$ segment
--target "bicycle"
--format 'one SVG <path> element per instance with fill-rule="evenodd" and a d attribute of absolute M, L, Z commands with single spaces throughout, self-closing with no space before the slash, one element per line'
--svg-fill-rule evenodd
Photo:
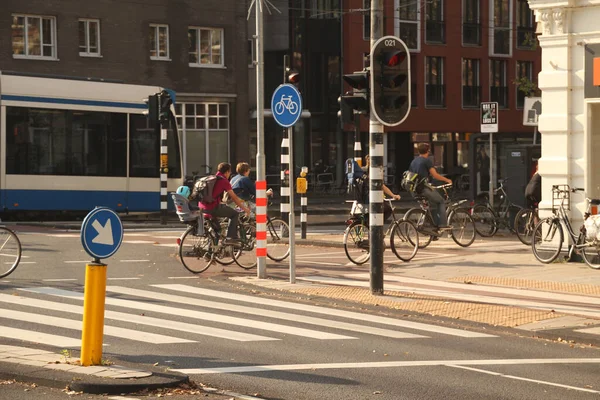
<path fill-rule="evenodd" d="M 236 245 L 226 244 L 226 230 L 220 218 L 205 214 L 199 209 L 192 209 L 188 200 L 182 195 L 171 193 L 176 208 L 176 212 L 181 222 L 186 223 L 187 229 L 177 241 L 179 258 L 185 268 L 192 273 L 197 274 L 205 271 L 215 262 L 225 265 L 231 264 L 229 257 L 240 267 L 248 270 L 257 266 L 256 257 L 253 251 L 256 243 L 256 227 L 248 222 L 242 216 L 238 224 L 240 244 Z"/>
<path fill-rule="evenodd" d="M 0 278 L 4 278 L 14 272 L 20 262 L 22 251 L 21 243 L 15 232 L 6 227 L 0 227 Z"/>
<path fill-rule="evenodd" d="M 455 202 L 451 202 L 447 190 L 453 187 L 452 183 L 438 186 L 432 186 L 432 189 L 443 190 L 448 213 L 447 220 L 449 227 L 440 230 L 436 230 L 433 220 L 429 203 L 426 197 L 419 195 L 415 195 L 415 200 L 419 203 L 419 207 L 409 209 L 404 216 L 404 219 L 412 222 L 416 227 L 419 234 L 425 236 L 419 243 L 419 248 L 425 248 L 435 239 L 443 235 L 446 231 L 450 231 L 450 234 L 455 243 L 462 247 L 468 247 L 474 242 L 476 229 L 474 222 L 468 210 L 462 206 L 468 200 L 460 200 Z"/>
<path fill-rule="evenodd" d="M 523 244 L 531 246 L 531 236 L 534 230 L 536 225 L 539 221 L 537 206 L 534 208 L 524 208 L 519 211 L 516 216 L 514 222 L 514 228 L 518 238 Z"/>
<path fill-rule="evenodd" d="M 278 217 L 272 217 L 267 214 L 266 227 L 267 257 L 274 261 L 278 261 L 279 262 L 284 260 L 290 255 L 290 247 L 289 238 L 291 233 L 288 222 Z M 251 224 L 256 228 L 255 202 L 247 201 L 252 211 L 250 218 L 243 215 L 240 217 L 243 219 L 248 218 L 247 222 Z M 269 205 L 273 204 L 269 200 Z"/>
<path fill-rule="evenodd" d="M 573 253 L 581 254 L 587 265 L 594 269 L 600 269 L 600 242 L 597 235 L 588 239 L 585 222 L 591 215 L 590 211 L 592 205 L 600 205 L 600 200 L 596 199 L 585 198 L 587 205 L 584 215 L 584 222 L 576 235 L 566 211 L 570 209 L 570 194 L 580 191 L 586 192 L 581 188 L 571 188 L 567 185 L 552 185 L 552 215 L 540 221 L 536 226 L 532 235 L 532 251 L 537 260 L 543 263 L 551 263 L 558 257 L 561 251 L 564 238 L 563 225 L 565 226 L 572 244 L 568 246 L 567 259 L 571 259 Z"/>
<path fill-rule="evenodd" d="M 496 234 L 500 227 L 505 227 L 515 233 L 514 223 L 515 217 L 523 207 L 511 202 L 504 188 L 504 183 L 510 178 L 506 178 L 499 181 L 500 186 L 494 190 L 494 196 L 499 195 L 500 203 L 497 207 L 492 207 L 488 199 L 483 203 L 475 204 L 471 210 L 471 215 L 475 223 L 475 227 L 478 234 L 483 237 L 491 237 Z"/>
<path fill-rule="evenodd" d="M 345 230 L 343 240 L 344 248 L 346 255 L 350 261 L 357 265 L 362 265 L 370 259 L 370 249 L 368 217 L 368 211 L 364 210 L 364 205 L 354 199 L 350 214 L 352 215 L 346 222 L 348 226 Z M 390 235 L 390 247 L 397 258 L 405 262 L 412 260 L 417 255 L 419 239 L 417 230 L 412 222 L 399 219 L 396 218 L 392 199 L 383 199 L 389 202 L 392 209 L 392 220 L 384 234 L 384 238 Z"/>
<path fill-rule="evenodd" d="M 284 111 L 286 109 L 292 114 L 296 114 L 298 111 L 298 103 L 294 102 L 291 95 L 289 96 L 282 95 L 282 96 L 279 102 L 275 104 L 275 108 L 274 111 L 277 115 L 281 115 Z"/>

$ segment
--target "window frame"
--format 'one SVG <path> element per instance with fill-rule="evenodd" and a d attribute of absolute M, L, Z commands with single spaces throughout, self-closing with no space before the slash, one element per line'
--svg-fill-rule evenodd
<path fill-rule="evenodd" d="M 193 63 L 189 61 L 189 56 L 190 52 L 188 46 L 188 66 L 196 68 L 226 68 L 224 63 L 225 49 L 225 45 L 224 41 L 225 37 L 225 33 L 224 28 L 209 27 L 197 26 L 188 26 L 188 35 L 190 30 L 194 30 L 197 36 L 196 39 L 196 48 L 197 62 Z M 201 63 L 201 37 L 200 33 L 203 30 L 211 32 L 211 42 L 212 40 L 212 36 L 214 31 L 218 31 L 220 34 L 220 64 L 210 63 Z M 212 48 L 210 55 L 212 61 L 213 54 L 212 53 Z"/>
<path fill-rule="evenodd" d="M 516 8 L 515 12 L 516 18 L 516 24 L 515 47 L 520 50 L 535 50 L 537 46 L 535 44 L 537 37 L 535 33 L 535 18 L 533 10 L 529 6 L 527 0 L 516 0 Z M 520 34 L 520 30 L 524 30 L 528 31 L 531 35 L 531 39 L 532 43 L 528 45 L 521 43 L 519 39 Z M 529 16 L 528 20 L 525 25 L 521 25 L 521 20 L 525 18 L 522 13 L 524 7 L 529 12 Z"/>
<path fill-rule="evenodd" d="M 481 60 L 477 58 L 461 58 L 461 88 L 463 89 L 461 95 L 462 97 L 461 102 L 462 108 L 467 109 L 479 108 L 481 101 Z M 464 92 L 464 87 L 474 87 L 478 88 L 477 96 L 477 100 L 478 100 L 475 104 L 465 105 Z M 475 78 L 475 85 L 465 85 L 465 81 L 468 81 L 467 76 L 470 70 Z M 471 69 L 465 69 L 466 63 L 464 62 L 471 63 Z"/>
<path fill-rule="evenodd" d="M 102 57 L 101 50 L 101 37 L 100 20 L 91 18 L 79 18 L 78 22 L 81 23 L 82 21 L 85 25 L 85 31 L 86 51 L 84 52 L 79 51 L 79 56 L 84 57 Z M 96 27 L 97 52 L 90 52 L 90 22 L 95 22 L 97 26 Z"/>
<path fill-rule="evenodd" d="M 13 47 L 12 57 L 16 59 L 26 59 L 49 60 L 58 60 L 57 31 L 57 24 L 55 16 L 40 15 L 32 14 L 22 14 L 16 13 L 11 15 L 14 22 L 14 18 L 23 18 L 23 48 L 24 54 L 14 54 L 14 38 L 11 34 L 11 44 Z M 38 18 L 40 21 L 40 31 L 39 29 L 40 37 L 40 55 L 30 55 L 28 43 L 29 38 L 28 29 L 29 24 L 27 22 L 29 18 Z M 44 56 L 43 31 L 43 20 L 49 20 L 51 24 L 51 40 L 50 47 L 52 51 L 52 56 Z"/>
<path fill-rule="evenodd" d="M 425 56 L 424 68 L 425 72 L 424 76 L 425 90 L 424 96 L 425 98 L 425 108 L 447 108 L 445 90 L 445 57 L 439 56 Z M 442 86 L 442 104 L 428 104 L 427 88 L 429 85 L 434 86 Z M 430 73 L 431 68 L 429 68 L 431 59 L 436 59 L 438 64 L 437 65 L 437 70 L 442 72 L 437 75 L 439 82 L 435 84 L 428 83 L 429 79 L 433 74 Z"/>
<path fill-rule="evenodd" d="M 400 30 L 402 23 L 416 25 L 417 29 L 417 48 L 411 48 L 407 46 L 410 52 L 417 53 L 421 51 L 421 0 L 407 0 L 408 3 L 411 4 L 415 3 L 417 8 L 416 20 L 401 19 L 401 15 L 400 10 L 402 0 L 395 0 L 396 19 L 395 28 L 395 35 L 401 38 L 400 34 Z"/>
<path fill-rule="evenodd" d="M 508 84 L 508 71 L 509 65 L 508 60 L 499 58 L 501 59 L 490 59 L 489 62 L 490 63 L 489 68 L 490 75 L 489 77 L 490 97 L 490 101 L 498 101 L 500 109 L 506 109 L 510 108 L 510 102 Z M 498 99 L 494 100 L 491 95 L 493 87 L 501 87 L 506 88 L 506 103 L 504 106 Z M 496 69 L 494 65 L 496 62 L 501 63 L 498 65 L 503 65 L 502 75 L 500 79 L 501 86 L 496 86 L 494 77 Z"/>
<path fill-rule="evenodd" d="M 482 47 L 482 25 L 481 21 L 482 17 L 481 12 L 481 4 L 479 0 L 462 0 L 461 19 L 462 26 L 461 29 L 461 44 L 466 47 Z M 465 43 L 465 24 L 473 24 L 478 26 L 478 44 L 469 43 Z M 465 16 L 466 12 L 466 8 L 467 4 L 473 5 L 473 4 L 477 6 L 476 12 L 476 16 L 475 21 L 467 21 Z"/>
<path fill-rule="evenodd" d="M 511 58 L 513 53 L 513 16 L 514 4 L 513 0 L 489 0 L 489 47 L 489 57 L 498 57 Z M 504 27 L 497 28 L 494 23 L 494 7 L 496 1 L 504 2 L 508 2 L 508 26 Z M 500 29 L 508 31 L 508 54 L 496 53 L 494 49 L 495 41 L 495 32 Z"/>
<path fill-rule="evenodd" d="M 518 80 L 524 77 L 524 76 L 520 74 L 521 65 L 527 65 L 526 78 L 533 82 L 533 71 L 534 65 L 533 61 L 523 60 L 517 60 L 515 64 L 515 70 L 516 68 L 515 75 Z M 519 105 L 519 94 L 522 93 L 519 89 L 517 85 L 515 85 L 515 98 L 516 104 L 515 102 L 516 109 L 520 110 L 524 109 L 524 103 Z M 523 99 L 527 96 L 523 93 Z"/>
<path fill-rule="evenodd" d="M 443 45 L 447 44 L 445 17 L 445 4 L 444 0 L 428 0 L 425 4 L 425 43 L 433 45 Z M 428 40 L 427 29 L 427 25 L 428 21 L 431 22 L 440 23 L 442 28 L 440 36 L 441 36 L 441 41 L 436 41 Z M 434 20 L 428 18 L 428 11 L 432 6 L 433 2 L 437 2 L 439 6 L 439 15 L 439 19 Z"/>
<path fill-rule="evenodd" d="M 154 37 L 156 48 L 154 49 L 150 48 L 150 54 L 154 50 L 157 54 L 154 56 L 150 55 L 150 60 L 165 61 L 171 61 L 170 56 L 170 33 L 169 24 L 151 23 L 149 27 L 151 31 L 154 30 Z M 165 50 L 166 56 L 160 56 L 160 28 L 166 28 L 166 48 Z"/>

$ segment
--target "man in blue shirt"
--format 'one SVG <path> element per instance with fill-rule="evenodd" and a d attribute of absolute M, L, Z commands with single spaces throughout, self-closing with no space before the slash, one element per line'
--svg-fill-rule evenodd
<path fill-rule="evenodd" d="M 429 158 L 430 152 L 430 147 L 428 143 L 420 143 L 417 148 L 419 155 L 411 163 L 409 167 L 409 171 L 417 173 L 420 181 L 424 182 L 418 194 L 424 196 L 430 203 L 432 210 L 433 223 L 439 228 L 443 228 L 447 226 L 447 220 L 445 204 L 443 198 L 429 183 L 429 176 L 437 180 L 452 184 L 451 180 L 438 174 L 432 162 Z"/>
<path fill-rule="evenodd" d="M 250 171 L 250 167 L 248 163 L 244 162 L 239 162 L 236 167 L 236 171 L 238 174 L 231 179 L 231 185 L 234 192 L 239 198 L 245 201 L 254 201 L 256 194 L 256 189 L 255 182 L 249 178 Z M 272 189 L 265 191 L 268 196 L 272 196 Z"/>

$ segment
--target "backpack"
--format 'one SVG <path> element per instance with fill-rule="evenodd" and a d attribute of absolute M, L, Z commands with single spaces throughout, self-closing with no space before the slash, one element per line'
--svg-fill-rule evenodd
<path fill-rule="evenodd" d="M 214 175 L 210 175 L 201 178 L 196 181 L 190 198 L 192 200 L 201 202 L 205 204 L 212 203 L 217 200 L 213 197 L 213 193 L 214 187 L 218 179 L 225 179 L 221 177 Z"/>
<path fill-rule="evenodd" d="M 424 179 L 421 179 L 417 173 L 407 170 L 402 174 L 401 187 L 409 193 L 418 193 L 422 190 L 423 186 Z"/>

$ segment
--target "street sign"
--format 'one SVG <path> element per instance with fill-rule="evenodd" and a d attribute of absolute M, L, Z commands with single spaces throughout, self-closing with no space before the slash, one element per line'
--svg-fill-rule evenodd
<path fill-rule="evenodd" d="M 481 132 L 484 133 L 494 133 L 498 132 L 498 102 L 481 102 L 480 114 Z"/>
<path fill-rule="evenodd" d="M 292 127 L 299 119 L 302 112 L 302 99 L 300 94 L 296 87 L 290 84 L 282 84 L 273 93 L 271 104 L 271 109 L 275 120 L 281 127 Z"/>
<path fill-rule="evenodd" d="M 542 104 L 541 97 L 525 97 L 524 101 L 523 114 L 523 125 L 528 126 L 538 126 L 538 118 L 541 113 L 542 109 Z"/>
<path fill-rule="evenodd" d="M 88 254 L 96 259 L 103 259 L 112 256 L 119 248 L 122 242 L 123 236 L 123 227 L 119 216 L 111 209 L 104 207 L 97 207 L 88 214 L 82 223 L 81 232 L 81 239 L 84 249 Z"/>

